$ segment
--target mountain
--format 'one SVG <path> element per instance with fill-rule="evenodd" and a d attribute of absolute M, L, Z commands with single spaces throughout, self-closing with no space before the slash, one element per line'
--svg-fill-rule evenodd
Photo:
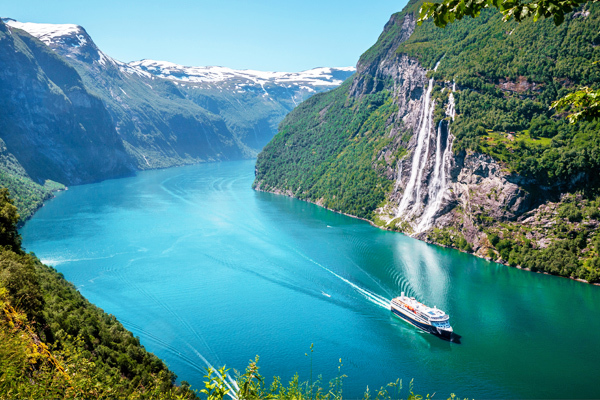
<path fill-rule="evenodd" d="M 592 282 L 600 282 L 600 237 L 596 232 L 600 218 L 599 176 L 600 158 L 599 121 L 571 124 L 548 109 L 551 102 L 582 86 L 598 87 L 600 71 L 593 63 L 600 60 L 600 6 L 588 5 L 571 14 L 561 26 L 555 27 L 551 21 L 502 23 L 501 16 L 488 10 L 476 19 L 464 19 L 441 30 L 428 21 L 417 27 L 416 18 L 422 1 L 411 1 L 402 12 L 393 15 L 376 43 L 359 58 L 356 75 L 331 92 L 315 95 L 300 105 L 283 120 L 278 133 L 257 157 L 255 189 L 285 194 L 366 219 L 383 228 L 396 230 L 426 241 L 450 246 L 511 265 Z"/>
<path fill-rule="evenodd" d="M 336 68 L 317 68 L 297 73 L 281 72 L 268 72 L 248 70 L 235 70 L 223 67 L 186 67 L 167 62 L 144 60 L 127 63 L 128 72 L 139 74 L 149 73 L 155 76 L 173 81 L 185 93 L 187 98 L 204 108 L 222 117 L 231 131 L 247 146 L 250 154 L 256 155 L 276 133 L 278 124 L 293 108 L 313 94 L 329 90 L 338 86 L 355 71 L 354 67 Z"/>
<path fill-rule="evenodd" d="M 112 122 L 136 168 L 141 169 L 166 167 L 204 161 L 242 158 L 244 153 L 222 119 L 187 100 L 177 86 L 168 81 L 126 72 L 124 64 L 112 59 L 99 50 L 85 30 L 81 26 L 24 23 L 8 20 L 7 23 L 10 27 L 23 30 L 42 41 L 53 51 L 78 71 L 85 86 L 98 95 L 102 100 L 110 114 Z"/>
<path fill-rule="evenodd" d="M 31 197 L 38 201 L 49 196 L 50 190 L 41 186 L 48 180 L 74 184 L 132 174 L 133 167 L 109 115 L 100 98 L 86 88 L 77 71 L 43 44 L 22 31 L 15 31 L 0 21 L 0 133 L 0 182 L 16 193 L 18 187 L 20 203 Z"/>
<path fill-rule="evenodd" d="M 240 71 L 219 67 L 181 67 L 171 63 L 144 61 L 125 63 L 115 60 L 101 51 L 81 26 L 70 24 L 55 25 L 20 22 L 4 17 L 0 23 L 2 38 L 0 42 L 1 87 L 0 132 L 0 147 L 4 156 L 0 157 L 0 183 L 10 189 L 25 219 L 61 184 L 72 185 L 132 174 L 136 170 L 167 167 L 209 161 L 227 160 L 254 157 L 276 132 L 277 125 L 295 105 L 313 94 L 334 88 L 353 73 L 353 68 L 320 68 L 299 73 Z"/>
<path fill-rule="evenodd" d="M 354 68 L 320 68 L 299 73 L 240 71 L 222 67 L 183 67 L 172 63 L 147 60 L 127 63 L 115 60 L 100 51 L 83 27 L 67 24 L 62 25 L 26 23 L 5 19 L 9 26 L 23 30 L 40 40 L 62 57 L 78 71 L 86 85 L 99 95 L 105 103 L 130 155 L 134 157 L 137 169 L 163 167 L 200 162 L 254 157 L 276 132 L 277 125 L 294 106 L 313 94 L 334 88 L 354 72 Z"/>

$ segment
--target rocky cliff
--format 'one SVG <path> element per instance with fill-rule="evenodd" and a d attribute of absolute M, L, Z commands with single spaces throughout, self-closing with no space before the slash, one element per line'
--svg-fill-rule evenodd
<path fill-rule="evenodd" d="M 147 60 L 125 63 L 115 60 L 100 50 L 82 26 L 67 24 L 63 25 L 27 23 L 6 19 L 7 25 L 27 32 L 41 41 L 78 71 L 86 87 L 98 94 L 105 104 L 128 153 L 138 170 L 202 162 L 254 157 L 276 132 L 277 125 L 294 106 L 314 93 L 334 88 L 353 72 L 353 68 L 331 69 L 318 69 L 295 74 L 252 71 L 238 71 L 221 67 L 184 67 L 172 63 Z"/>
<path fill-rule="evenodd" d="M 572 126 L 548 110 L 550 102 L 568 91 L 573 83 L 594 85 L 599 72 L 590 67 L 600 56 L 596 48 L 600 11 L 597 7 L 572 15 L 560 29 L 549 23 L 503 23 L 494 13 L 485 13 L 478 19 L 461 21 L 443 30 L 426 23 L 417 28 L 414 20 L 421 3 L 416 0 L 390 19 L 377 43 L 360 58 L 354 79 L 333 92 L 308 100 L 286 117 L 279 133 L 258 157 L 254 188 L 291 195 L 329 208 L 372 220 L 375 224 L 439 244 L 451 246 L 509 264 L 590 281 L 600 279 L 598 256 L 600 242 L 593 227 L 598 223 L 597 177 L 593 172 L 600 164 L 598 127 L 596 122 Z M 572 208 L 574 202 L 587 211 L 576 215 Z M 566 38 L 582 38 L 572 43 Z M 576 65 L 587 72 L 568 67 Z"/>
<path fill-rule="evenodd" d="M 3 104 L 0 108 L 0 136 L 9 152 L 33 181 L 42 183 L 47 179 L 72 184 L 82 183 L 131 174 L 133 169 L 108 112 L 99 98 L 86 89 L 77 71 L 35 39 L 25 33 L 14 30 L 0 21 L 0 100 Z"/>

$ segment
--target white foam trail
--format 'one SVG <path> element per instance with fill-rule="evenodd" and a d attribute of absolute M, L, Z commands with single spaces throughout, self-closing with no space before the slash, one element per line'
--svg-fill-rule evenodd
<path fill-rule="evenodd" d="M 310 258 L 298 253 L 304 258 L 325 270 L 351 286 L 352 287 L 369 301 L 376 305 L 377 305 L 390 311 L 390 301 L 384 297 L 360 287 L 357 285 L 337 274 L 326 267 L 315 261 Z"/>
<path fill-rule="evenodd" d="M 239 392 L 239 387 L 234 379 L 230 375 L 226 373 L 224 378 L 219 372 L 218 369 L 214 368 L 211 363 L 194 348 L 188 344 L 191 350 L 204 362 L 208 368 L 212 369 L 217 376 L 222 380 L 230 391 L 226 394 L 231 398 L 237 400 L 238 398 L 236 395 L 237 392 Z"/>

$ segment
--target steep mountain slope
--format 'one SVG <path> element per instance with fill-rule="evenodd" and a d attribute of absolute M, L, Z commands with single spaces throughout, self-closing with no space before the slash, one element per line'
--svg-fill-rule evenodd
<path fill-rule="evenodd" d="M 221 118 L 188 101 L 176 86 L 168 81 L 158 79 L 154 81 L 149 74 L 140 75 L 123 72 L 124 64 L 110 58 L 100 51 L 83 28 L 76 25 L 62 25 L 21 23 L 7 19 L 7 24 L 15 29 L 22 29 L 39 39 L 76 69 L 82 78 L 83 85 L 98 94 L 106 105 L 112 120 L 127 152 L 133 160 L 137 169 L 157 168 L 206 161 L 242 158 L 243 152 Z"/>
<path fill-rule="evenodd" d="M 220 67 L 184 67 L 164 62 L 143 61 L 126 64 L 113 59 L 102 52 L 83 28 L 77 25 L 23 23 L 4 17 L 1 22 L 0 59 L 0 101 L 4 102 L 0 114 L 0 184 L 9 188 L 25 220 L 62 184 L 79 184 L 130 174 L 136 170 L 167 167 L 192 163 L 253 157 L 273 136 L 280 121 L 295 105 L 314 93 L 331 89 L 353 73 L 354 68 L 319 68 L 301 73 L 282 73 L 251 71 L 237 71 Z"/>
<path fill-rule="evenodd" d="M 86 85 L 98 93 L 107 105 L 119 133 L 123 138 L 128 152 L 135 158 L 137 168 L 143 169 L 199 162 L 252 157 L 265 145 L 276 132 L 277 125 L 295 105 L 313 93 L 334 88 L 353 72 L 352 68 L 315 70 L 300 74 L 270 73 L 255 71 L 237 71 L 221 67 L 185 67 L 170 63 L 145 60 L 126 64 L 111 58 L 99 50 L 85 30 L 81 26 L 26 23 L 5 19 L 10 26 L 24 30 L 41 40 L 78 70 Z"/>
<path fill-rule="evenodd" d="M 87 182 L 130 174 L 132 169 L 120 139 L 101 100 L 86 89 L 78 73 L 44 45 L 27 34 L 13 29 L 0 22 L 0 123 L 0 137 L 6 150 L 4 160 L 2 169 L 5 174 L 29 177 L 38 183 L 44 183 L 46 179 L 72 184 Z"/>
<path fill-rule="evenodd" d="M 255 187 L 312 201 L 330 208 L 373 220 L 376 224 L 437 243 L 453 246 L 512 265 L 590 281 L 600 281 L 599 238 L 595 230 L 600 216 L 597 197 L 600 139 L 598 122 L 570 125 L 547 109 L 551 101 L 582 85 L 598 85 L 600 72 L 592 63 L 600 58 L 597 47 L 600 22 L 600 8 L 595 4 L 572 14 L 558 29 L 550 22 L 503 23 L 498 15 L 488 12 L 476 19 L 462 20 L 442 30 L 427 22 L 417 28 L 415 21 L 421 1 L 411 1 L 401 13 L 393 15 L 376 44 L 359 59 L 356 76 L 337 90 L 310 98 L 286 117 L 278 134 L 257 158 Z M 572 207 L 582 207 L 576 216 Z"/>
<path fill-rule="evenodd" d="M 137 72 L 141 71 L 148 72 L 156 76 L 176 82 L 189 99 L 204 108 L 222 117 L 229 128 L 254 155 L 276 134 L 277 127 L 285 115 L 291 111 L 294 107 L 313 94 L 329 90 L 338 86 L 355 71 L 353 67 L 339 68 L 318 68 L 298 73 L 253 71 L 249 70 L 235 70 L 223 67 L 186 67 L 171 63 L 148 60 L 127 63 L 128 67 Z"/>

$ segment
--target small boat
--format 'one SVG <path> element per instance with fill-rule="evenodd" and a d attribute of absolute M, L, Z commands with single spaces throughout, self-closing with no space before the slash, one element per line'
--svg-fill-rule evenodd
<path fill-rule="evenodd" d="M 443 311 L 435 307 L 431 308 L 419 302 L 413 297 L 406 297 L 403 291 L 400 296 L 391 300 L 391 308 L 392 312 L 413 325 L 425 331 L 433 334 L 447 340 L 454 341 L 458 341 L 458 335 L 453 334 L 453 329 L 449 322 L 449 316 Z"/>

